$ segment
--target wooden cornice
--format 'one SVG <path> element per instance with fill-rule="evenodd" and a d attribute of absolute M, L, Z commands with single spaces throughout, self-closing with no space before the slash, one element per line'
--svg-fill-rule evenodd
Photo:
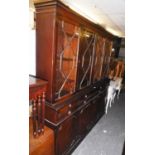
<path fill-rule="evenodd" d="M 117 37 L 107 31 L 102 27 L 99 25 L 94 23 L 88 19 L 78 13 L 70 8 L 70 7 L 61 2 L 62 1 L 56 0 L 33 0 L 34 2 L 34 4 L 36 8 L 40 8 L 44 7 L 53 6 L 60 7 L 64 9 L 72 14 L 73 14 L 83 21 L 85 21 L 91 25 L 95 26 L 98 30 L 103 32 L 105 35 L 106 36 L 110 39 L 113 40 L 116 38 L 117 38 Z"/>

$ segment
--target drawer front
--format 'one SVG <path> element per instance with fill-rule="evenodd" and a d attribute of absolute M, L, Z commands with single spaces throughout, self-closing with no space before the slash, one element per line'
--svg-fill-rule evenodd
<path fill-rule="evenodd" d="M 79 101 L 74 101 L 76 102 L 73 102 L 69 104 L 68 104 L 62 108 L 58 111 L 58 121 L 60 121 L 61 119 L 65 119 L 64 118 L 69 116 L 73 114 L 72 113 L 76 111 L 82 104 L 80 103 L 83 101 L 77 102 Z"/>
<path fill-rule="evenodd" d="M 62 108 L 58 111 L 58 121 L 68 116 L 68 114 L 69 116 L 71 112 L 70 111 L 68 106 L 66 106 Z"/>

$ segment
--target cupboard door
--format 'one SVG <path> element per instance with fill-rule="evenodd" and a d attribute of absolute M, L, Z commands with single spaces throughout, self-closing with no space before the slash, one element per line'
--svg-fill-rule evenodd
<path fill-rule="evenodd" d="M 68 23 L 60 20 L 58 20 L 57 23 L 57 48 L 56 71 L 56 85 L 55 90 L 56 88 L 55 98 L 58 99 L 68 94 L 75 92 L 76 77 L 77 69 L 78 48 L 79 44 L 79 28 L 74 25 Z"/>
<path fill-rule="evenodd" d="M 102 116 L 104 114 L 105 110 L 105 94 L 105 93 L 101 95 L 103 96 L 99 96 L 99 97 L 96 101 L 98 105 L 98 108 L 97 106 L 98 110 L 98 117 Z"/>
<path fill-rule="evenodd" d="M 91 105 L 87 105 L 86 107 L 80 110 L 78 118 L 79 120 L 79 135 L 83 136 L 90 130 L 90 126 L 92 119 L 92 113 L 91 115 L 92 110 L 91 107 L 92 109 Z"/>
<path fill-rule="evenodd" d="M 72 146 L 75 142 L 76 141 L 77 129 L 77 118 L 75 116 L 71 116 L 71 117 L 64 121 L 60 126 L 58 130 L 57 137 L 57 155 L 61 155 L 65 154 L 66 150 L 67 152 L 69 148 L 72 147 Z"/>
<path fill-rule="evenodd" d="M 108 75 L 109 70 L 110 60 L 112 49 L 112 42 L 108 40 L 106 40 L 105 43 L 105 53 L 103 65 L 102 73 L 102 77 L 107 77 Z"/>
<path fill-rule="evenodd" d="M 92 127 L 95 123 L 97 118 L 98 110 L 97 112 L 98 108 L 98 102 L 95 102 L 98 100 L 96 99 L 92 101 L 91 105 L 91 109 L 90 116 L 89 116 L 91 120 L 91 122 L 90 127 Z"/>
<path fill-rule="evenodd" d="M 93 82 L 95 82 L 101 79 L 102 77 L 102 71 L 103 67 L 102 69 L 103 65 L 105 52 L 105 39 L 101 36 L 97 35 L 95 41 L 96 44 L 95 49 L 94 59 L 93 74 Z"/>
<path fill-rule="evenodd" d="M 77 85 L 78 89 L 81 89 L 91 84 L 92 72 L 93 57 L 94 45 L 95 35 L 91 32 L 85 30 L 81 32 L 80 38 L 79 53 L 78 62 L 79 60 L 78 69 L 78 78 Z"/>
<path fill-rule="evenodd" d="M 88 121 L 88 106 L 87 108 L 81 109 L 79 113 L 79 135 L 83 136 L 84 135 L 87 133 L 87 128 L 85 127 L 87 127 L 89 122 Z"/>

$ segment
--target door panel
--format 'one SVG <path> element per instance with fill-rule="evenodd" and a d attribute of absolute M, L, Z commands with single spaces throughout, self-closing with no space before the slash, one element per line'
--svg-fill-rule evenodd
<path fill-rule="evenodd" d="M 57 29 L 58 33 L 57 38 L 57 47 L 56 74 L 56 87 L 55 98 L 57 99 L 61 98 L 61 97 L 72 93 L 75 92 L 76 79 L 77 69 L 78 48 L 79 44 L 79 28 L 76 26 L 65 22 L 60 20 L 58 20 L 57 23 Z"/>
<path fill-rule="evenodd" d="M 74 144 L 77 134 L 77 118 L 75 116 L 71 116 L 71 117 L 64 121 L 60 126 L 58 130 L 57 137 L 57 154 L 60 155 L 64 154 L 67 149 L 68 149 Z"/>
<path fill-rule="evenodd" d="M 91 32 L 84 30 L 81 32 L 80 39 L 79 51 L 78 62 L 79 60 L 78 69 L 78 80 L 77 85 L 78 89 L 81 89 L 91 84 L 92 76 L 92 72 L 93 58 L 94 44 L 95 38 L 95 34 Z"/>

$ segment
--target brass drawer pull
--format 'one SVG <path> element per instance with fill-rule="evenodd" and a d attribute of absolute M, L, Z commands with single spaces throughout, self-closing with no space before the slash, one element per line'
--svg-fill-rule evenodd
<path fill-rule="evenodd" d="M 59 128 L 59 131 L 63 130 L 62 129 L 62 124 Z"/>
<path fill-rule="evenodd" d="M 68 115 L 71 115 L 71 111 L 68 111 Z"/>
<path fill-rule="evenodd" d="M 83 112 L 83 108 L 80 112 L 81 115 Z"/>

